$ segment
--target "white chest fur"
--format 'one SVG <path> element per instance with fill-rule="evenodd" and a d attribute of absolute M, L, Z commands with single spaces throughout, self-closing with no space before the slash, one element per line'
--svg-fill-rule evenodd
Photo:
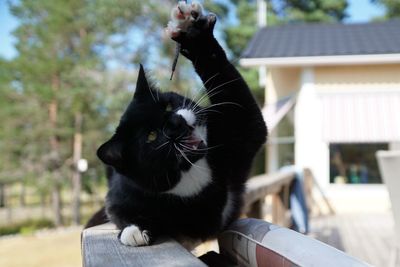
<path fill-rule="evenodd" d="M 195 166 L 193 166 L 187 171 L 181 173 L 181 178 L 178 184 L 174 187 L 166 192 L 167 193 L 175 195 L 182 197 L 187 197 L 194 196 L 198 194 L 212 181 L 210 168 L 205 158 L 203 158 L 194 163 Z"/>

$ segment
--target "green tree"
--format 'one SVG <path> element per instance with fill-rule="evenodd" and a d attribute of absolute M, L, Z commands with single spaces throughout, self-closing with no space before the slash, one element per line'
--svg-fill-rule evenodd
<path fill-rule="evenodd" d="M 341 22 L 347 15 L 345 11 L 347 7 L 347 0 L 280 0 L 282 1 L 267 0 L 267 25 L 272 26 L 277 24 L 281 24 L 297 22 Z M 225 27 L 226 44 L 230 48 L 234 59 L 240 58 L 240 56 L 250 40 L 257 30 L 256 11 L 257 13 L 257 0 L 229 0 L 235 7 L 233 11 L 236 19 L 236 23 Z M 239 69 L 249 83 L 250 87 L 254 90 L 259 89 L 257 78 L 257 74 L 255 70 Z M 262 91 L 258 90 L 259 94 Z"/>
<path fill-rule="evenodd" d="M 277 14 L 283 21 L 287 21 L 291 22 L 293 21 L 316 22 L 332 22 L 343 21 L 343 19 L 347 17 L 346 10 L 348 4 L 346 0 L 286 0 L 282 2 L 281 6 L 276 5 Z"/>
<path fill-rule="evenodd" d="M 0 146 L 6 146 L 13 157 L 3 161 L 7 166 L 0 166 L 2 174 L 12 175 L 8 170 L 15 169 L 15 175 L 34 177 L 33 181 L 40 192 L 45 193 L 51 190 L 56 224 L 62 224 L 61 208 L 62 204 L 60 191 L 63 186 L 71 183 L 73 191 L 73 219 L 76 224 L 80 221 L 80 197 L 82 180 L 100 175 L 102 168 L 95 156 L 95 152 L 100 143 L 110 135 L 121 114 L 123 108 L 130 100 L 135 77 L 131 71 L 110 70 L 108 63 L 117 61 L 127 69 L 132 70 L 132 63 L 147 62 L 155 67 L 153 72 L 165 78 L 170 76 L 164 72 L 170 68 L 174 52 L 174 42 L 164 37 L 163 32 L 169 18 L 171 6 L 177 3 L 171 0 L 161 5 L 156 1 L 140 1 L 122 0 L 117 3 L 113 0 L 69 1 L 57 0 L 53 1 L 41 0 L 33 0 L 8 1 L 12 13 L 19 21 L 19 25 L 14 34 L 17 40 L 16 47 L 19 55 L 11 62 L 0 61 L 0 69 L 11 69 L 8 81 L 0 81 L 0 85 L 8 84 L 8 89 L 1 92 L 8 95 L 1 100 L 6 102 L 13 98 L 12 104 L 2 106 L 1 111 L 10 126 Z M 166 83 L 169 90 L 181 90 L 193 87 L 195 81 L 183 63 L 182 67 L 174 81 Z M 222 16 L 228 12 L 224 5 L 207 0 L 205 5 Z M 88 159 L 91 169 L 83 176 L 77 169 L 77 161 L 83 157 Z"/>
<path fill-rule="evenodd" d="M 267 27 L 280 24 L 299 22 L 335 22 L 342 21 L 346 16 L 345 10 L 348 3 L 344 0 L 282 0 L 278 1 L 272 0 L 267 0 Z M 233 61 L 237 61 L 252 37 L 258 31 L 256 15 L 257 9 L 257 0 L 229 0 L 234 6 L 233 12 L 236 19 L 235 23 L 225 26 L 225 33 L 227 46 L 231 49 Z M 264 89 L 259 86 L 257 70 L 237 67 L 246 80 L 256 96 L 261 104 L 263 100 Z M 255 169 L 260 170 L 265 170 L 265 167 L 262 166 L 265 161 L 261 155 L 256 160 Z"/>
<path fill-rule="evenodd" d="M 109 44 L 111 37 L 125 33 L 135 21 L 142 11 L 142 2 L 125 0 L 116 2 L 111 0 L 89 1 L 74 0 L 68 1 L 58 0 L 54 1 L 40 0 L 34 1 L 22 0 L 10 3 L 12 14 L 19 19 L 19 25 L 14 34 L 17 40 L 17 47 L 18 55 L 13 62 L 14 68 L 14 81 L 18 83 L 19 89 L 27 99 L 31 99 L 37 103 L 36 111 L 40 116 L 34 121 L 30 121 L 33 137 L 35 165 L 44 166 L 44 172 L 38 173 L 39 177 L 51 177 L 52 185 L 52 197 L 56 224 L 62 224 L 60 188 L 65 182 L 65 177 L 72 175 L 72 182 L 74 190 L 73 206 L 74 222 L 79 223 L 79 201 L 81 178 L 76 166 L 77 160 L 81 157 L 84 137 L 85 123 L 91 113 L 97 112 L 94 101 L 102 89 L 96 81 L 98 73 L 104 71 L 105 65 L 102 49 Z M 89 153 L 94 154 L 94 150 Z"/>
<path fill-rule="evenodd" d="M 383 18 L 380 19 L 385 19 L 400 18 L 400 1 L 396 0 L 371 0 L 371 2 L 385 8 L 385 14 Z"/>

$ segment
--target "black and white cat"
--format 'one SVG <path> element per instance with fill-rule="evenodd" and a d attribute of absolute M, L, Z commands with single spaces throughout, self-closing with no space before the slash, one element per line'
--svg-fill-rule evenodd
<path fill-rule="evenodd" d="M 149 245 L 156 236 L 166 235 L 179 239 L 185 238 L 205 240 L 217 234 L 240 215 L 242 196 L 254 156 L 266 139 L 267 133 L 266 127 L 260 111 L 246 83 L 236 69 L 228 60 L 223 50 L 212 34 L 217 17 L 213 14 L 203 15 L 201 6 L 197 3 L 187 4 L 181 2 L 172 10 L 172 19 L 167 29 L 172 39 L 181 45 L 181 54 L 191 60 L 197 73 L 202 80 L 211 104 L 204 108 L 190 99 L 172 92 L 164 93 L 148 83 L 142 65 L 139 72 L 136 90 L 132 101 L 123 115 L 114 135 L 98 149 L 97 155 L 106 165 L 113 167 L 110 176 L 110 187 L 106 199 L 106 215 L 121 230 L 120 239 L 123 244 L 133 246 Z"/>

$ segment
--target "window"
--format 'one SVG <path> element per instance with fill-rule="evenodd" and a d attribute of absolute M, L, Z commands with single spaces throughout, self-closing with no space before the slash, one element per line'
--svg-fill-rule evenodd
<path fill-rule="evenodd" d="M 381 150 L 388 150 L 388 143 L 370 143 L 350 144 L 336 143 L 334 144 L 330 144 L 330 183 L 364 184 L 371 184 L 382 183 L 375 155 L 376 151 Z"/>

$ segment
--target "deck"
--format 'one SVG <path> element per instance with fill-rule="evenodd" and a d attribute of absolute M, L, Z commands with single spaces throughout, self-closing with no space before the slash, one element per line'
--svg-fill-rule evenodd
<path fill-rule="evenodd" d="M 339 214 L 332 216 L 321 216 L 312 218 L 310 223 L 311 227 L 310 236 L 339 249 L 374 266 L 388 266 L 389 258 L 394 242 L 394 222 L 390 211 L 379 213 Z"/>

